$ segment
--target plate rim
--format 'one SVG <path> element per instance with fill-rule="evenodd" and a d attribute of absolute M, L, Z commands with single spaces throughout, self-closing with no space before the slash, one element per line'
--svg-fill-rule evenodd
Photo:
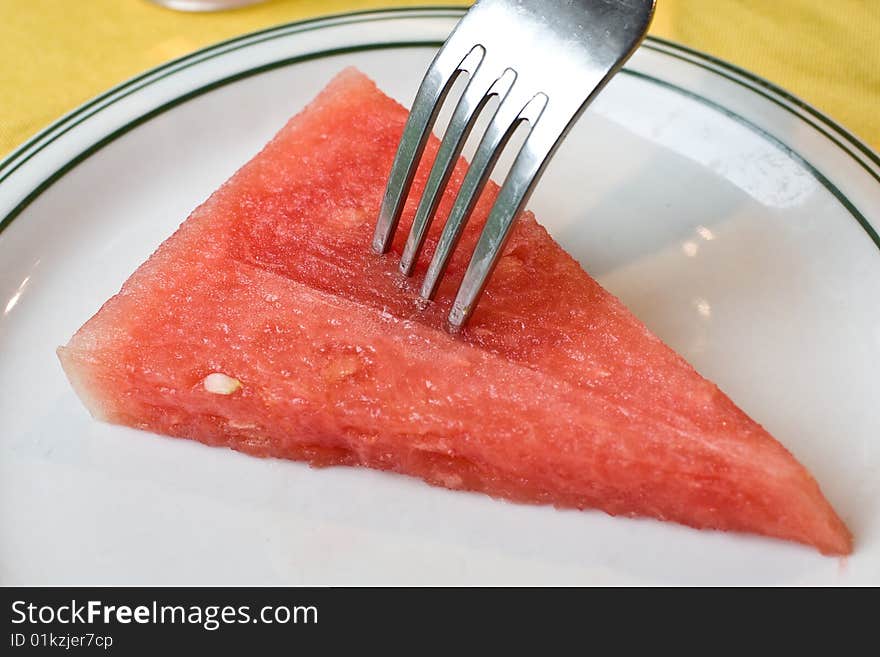
<path fill-rule="evenodd" d="M 466 11 L 466 7 L 445 5 L 359 10 L 329 14 L 283 23 L 233 37 L 207 46 L 149 69 L 116 85 L 78 106 L 41 130 L 0 161 L 0 185 L 32 158 L 75 127 L 116 102 L 176 72 L 232 51 L 278 37 L 354 22 L 367 22 L 400 18 L 460 18 Z M 862 140 L 826 114 L 783 88 L 745 69 L 714 56 L 664 38 L 648 35 L 641 46 L 706 70 L 743 87 L 796 116 L 856 162 L 880 186 L 880 155 Z M 137 126 L 189 99 L 240 79 L 282 66 L 321 57 L 374 48 L 440 46 L 442 42 L 424 40 L 385 42 L 317 51 L 284 58 L 225 77 L 179 95 L 167 102 L 125 123 L 71 158 L 29 191 L 0 221 L 0 235 L 41 194 L 70 170 L 111 142 Z M 824 187 L 835 196 L 865 231 L 872 242 L 880 251 L 880 230 L 826 177 L 798 152 L 756 124 L 734 113 L 733 119 L 743 121 L 806 166 Z M 698 99 L 730 115 L 730 110 L 702 97 Z M 650 81 L 663 83 L 654 77 L 642 75 Z M 688 92 L 676 86 L 677 91 Z"/>

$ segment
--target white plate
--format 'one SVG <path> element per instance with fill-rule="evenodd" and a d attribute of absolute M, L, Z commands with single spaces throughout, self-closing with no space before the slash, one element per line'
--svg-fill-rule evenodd
<path fill-rule="evenodd" d="M 755 537 L 697 531 L 670 524 L 512 504 L 427 486 L 417 480 L 360 469 L 313 470 L 297 463 L 261 459 L 94 422 L 76 398 L 53 354 L 198 203 L 242 164 L 343 66 L 356 64 L 402 102 L 409 103 L 433 51 L 461 14 L 450 10 L 407 10 L 355 14 L 277 27 L 209 48 L 133 79 L 73 112 L 20 149 L 0 167 L 0 379 L 0 580 L 3 584 L 390 583 L 880 584 L 880 255 L 880 159 L 820 114 L 751 75 L 669 43 L 650 39 L 583 117 L 552 163 L 530 204 L 558 240 L 656 332 L 781 440 L 809 468 L 856 536 L 855 554 L 847 560 L 826 558 L 803 546 Z"/>

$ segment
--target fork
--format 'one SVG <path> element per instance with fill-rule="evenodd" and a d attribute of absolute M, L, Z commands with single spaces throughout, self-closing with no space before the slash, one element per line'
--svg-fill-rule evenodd
<path fill-rule="evenodd" d="M 479 114 L 494 95 L 499 101 L 468 168 L 419 291 L 423 301 L 432 300 L 465 225 L 500 154 L 515 130 L 525 123 L 528 132 L 489 213 L 447 318 L 449 331 L 458 332 L 469 319 L 498 260 L 516 217 L 521 212 L 552 154 L 582 112 L 642 42 L 653 15 L 655 0 L 478 0 L 460 21 L 432 62 L 418 90 L 389 175 L 372 242 L 373 251 L 382 255 L 390 249 L 418 164 L 442 104 L 458 75 L 468 74 L 468 82 L 452 114 L 430 172 L 401 257 L 400 271 L 411 276 L 450 175 Z"/>

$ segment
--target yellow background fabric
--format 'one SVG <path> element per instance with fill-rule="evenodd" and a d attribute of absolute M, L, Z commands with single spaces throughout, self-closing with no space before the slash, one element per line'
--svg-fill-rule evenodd
<path fill-rule="evenodd" d="M 451 0 L 436 4 L 426 0 L 272 0 L 252 7 L 212 14 L 187 14 L 164 9 L 144 0 L 0 0 L 0 158 L 63 114 L 102 91 L 146 69 L 218 41 L 276 24 L 325 14 L 390 6 L 466 5 L 470 2 Z M 659 0 L 652 33 L 704 51 L 748 69 L 784 87 L 837 120 L 875 148 L 880 150 L 880 0 Z"/>

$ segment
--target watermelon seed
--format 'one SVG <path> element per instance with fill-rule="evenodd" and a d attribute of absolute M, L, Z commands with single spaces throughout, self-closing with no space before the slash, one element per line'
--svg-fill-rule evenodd
<path fill-rule="evenodd" d="M 216 394 L 228 395 L 233 393 L 242 387 L 242 383 L 237 379 L 222 373 L 214 372 L 205 377 L 203 381 L 203 385 L 206 391 Z"/>

